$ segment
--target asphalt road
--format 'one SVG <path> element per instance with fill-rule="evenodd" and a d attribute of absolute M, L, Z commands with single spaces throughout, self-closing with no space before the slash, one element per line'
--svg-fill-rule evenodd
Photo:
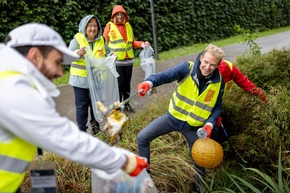
<path fill-rule="evenodd" d="M 57 109 L 61 116 L 65 116 L 74 121 L 76 120 L 75 115 L 74 94 L 71 85 L 59 86 L 61 93 L 59 97 L 55 98 Z M 277 34 L 260 38 L 255 41 L 261 48 L 262 53 L 265 53 L 273 49 L 280 49 L 290 46 L 290 31 Z M 245 53 L 249 49 L 248 45 L 242 43 L 238 43 L 223 47 L 221 48 L 225 51 L 225 55 L 224 59 L 234 62 L 236 57 Z M 190 55 L 169 60 L 165 61 L 157 62 L 156 67 L 156 72 L 159 72 L 174 66 L 185 61 L 194 61 L 198 53 Z M 137 85 L 144 80 L 144 72 L 141 67 L 136 67 L 138 68 L 134 68 L 133 73 L 131 85 L 131 94 L 137 93 Z M 131 106 L 138 112 L 146 102 L 151 99 L 149 95 L 144 97 L 136 97 L 130 101 Z M 157 92 L 164 92 L 170 85 L 162 85 L 157 88 Z"/>

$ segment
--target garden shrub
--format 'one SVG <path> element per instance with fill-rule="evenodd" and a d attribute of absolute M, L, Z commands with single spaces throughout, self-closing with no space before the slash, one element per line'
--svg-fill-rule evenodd
<path fill-rule="evenodd" d="M 286 162 L 290 157 L 286 151 L 289 151 L 290 143 L 289 127 L 290 123 L 290 102 L 289 98 L 290 92 L 290 85 L 289 81 L 290 73 L 290 49 L 285 48 L 281 50 L 273 50 L 266 54 L 252 56 L 246 55 L 238 58 L 236 64 L 239 68 L 253 83 L 262 88 L 265 92 L 267 100 L 267 105 L 263 104 L 257 96 L 250 95 L 237 86 L 236 86 L 224 96 L 224 112 L 226 116 L 231 122 L 232 137 L 230 139 L 238 151 L 242 152 L 244 159 L 251 162 L 252 165 L 258 168 L 266 168 L 271 165 L 277 163 L 278 158 L 277 151 L 280 144 L 282 152 L 282 160 L 283 164 L 290 164 Z"/>

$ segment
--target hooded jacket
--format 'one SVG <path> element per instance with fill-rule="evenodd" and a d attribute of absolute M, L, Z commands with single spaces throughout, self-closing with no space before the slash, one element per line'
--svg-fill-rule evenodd
<path fill-rule="evenodd" d="M 257 86 L 249 80 L 237 67 L 230 62 L 226 60 L 222 60 L 218 68 L 223 77 L 224 80 L 227 85 L 226 86 L 226 90 L 228 90 L 230 89 L 232 85 L 232 81 L 234 82 L 240 87 L 247 92 L 251 92 L 249 91 Z"/>
<path fill-rule="evenodd" d="M 93 50 L 94 46 L 97 41 L 102 41 L 102 28 L 99 20 L 96 16 L 92 15 L 88 15 L 82 19 L 79 24 L 79 33 L 84 34 L 82 35 L 86 36 L 86 27 L 91 19 L 94 18 L 96 18 L 98 26 L 98 33 L 94 41 L 95 42 L 89 42 L 87 38 L 87 40 L 92 50 Z M 83 88 L 89 88 L 87 77 L 84 77 L 70 74 L 69 84 L 76 87 Z M 74 36 L 70 43 L 69 48 L 70 49 L 74 51 L 80 49 L 80 46 L 76 38 L 76 36 Z M 110 50 L 106 42 L 104 42 L 105 46 L 106 54 L 105 56 L 108 56 L 110 54 Z"/>
<path fill-rule="evenodd" d="M 120 5 L 116 5 L 113 9 L 112 11 L 111 18 L 111 22 L 114 22 L 114 15 L 119 12 L 121 12 L 125 14 L 125 22 L 122 24 L 116 24 L 117 27 L 125 42 L 127 41 L 127 37 L 125 24 L 128 23 L 129 23 L 129 17 L 124 8 Z M 104 31 L 103 35 L 107 42 L 107 44 L 110 40 L 109 36 L 108 35 L 110 31 L 111 26 L 110 22 L 108 22 L 104 30 Z M 137 49 L 141 48 L 143 41 L 136 41 L 133 34 L 133 40 L 132 44 L 133 48 Z M 126 59 L 128 59 L 129 58 L 127 54 Z"/>
<path fill-rule="evenodd" d="M 48 79 L 28 60 L 12 48 L 0 44 L 0 55 L 1 59 L 0 69 L 0 73 L 11 72 L 16 72 L 22 75 L 4 77 L 0 81 L 0 88 L 1 92 L 0 97 L 1 104 L 0 111 L 0 158 L 3 152 L 6 152 L 4 146 L 12 141 L 17 137 L 25 141 L 45 150 L 50 151 L 63 157 L 90 167 L 100 169 L 112 173 L 121 168 L 125 161 L 124 154 L 114 151 L 106 144 L 97 138 L 79 130 L 78 126 L 67 118 L 60 116 L 55 107 L 55 103 L 52 97 L 57 97 L 60 93 L 56 86 Z M 6 178 L 0 171 L 0 187 L 8 183 Z M 0 193 L 5 191 L 0 188 Z M 26 148 L 21 151 L 26 151 Z M 0 159 L 0 166 L 2 166 Z"/>

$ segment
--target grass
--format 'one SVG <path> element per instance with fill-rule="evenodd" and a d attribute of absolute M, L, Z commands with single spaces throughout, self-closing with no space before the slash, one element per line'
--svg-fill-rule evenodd
<path fill-rule="evenodd" d="M 182 134 L 177 132 L 174 132 L 160 137 L 151 142 L 151 176 L 159 193 L 184 193 L 193 192 L 195 171 L 192 166 L 189 155 L 186 141 Z M 235 160 L 226 160 L 220 165 L 213 169 L 207 171 L 208 176 L 205 182 L 205 188 L 204 192 L 220 193 L 227 192 L 231 193 L 236 192 L 255 192 L 259 193 L 266 192 L 289 193 L 290 180 L 289 175 L 290 168 L 286 168 L 281 165 L 281 148 L 279 154 L 278 165 L 276 166 L 278 170 L 277 175 L 273 174 L 269 175 L 255 168 L 241 168 L 234 164 Z M 47 161 L 51 161 L 56 163 L 56 167 L 58 187 L 58 192 L 70 193 L 91 192 L 91 173 L 89 168 L 62 158 L 51 153 L 45 152 L 42 159 L 35 158 L 34 162 Z M 123 137 L 118 146 L 129 150 L 137 154 L 136 134 L 155 118 L 163 114 L 167 109 L 171 94 L 159 92 L 151 97 L 151 102 L 141 111 L 137 111 L 133 118 L 129 119 L 123 131 Z M 22 191 L 27 193 L 30 189 L 30 180 L 27 172 L 24 183 L 22 185 Z M 96 136 L 108 143 L 110 138 L 101 132 Z"/>
<path fill-rule="evenodd" d="M 204 49 L 208 43 L 203 43 L 199 44 L 195 44 L 191 46 L 186 46 L 178 48 L 176 48 L 166 51 L 159 53 L 158 54 L 158 59 L 156 63 L 157 63 L 158 66 L 158 62 L 175 58 L 189 55 L 195 53 L 197 53 Z M 225 39 L 212 42 L 210 42 L 220 47 L 226 46 L 231 44 L 240 43 L 245 41 L 245 38 L 241 35 L 237 35 Z M 258 38 L 275 34 L 283 32 L 288 31 L 290 30 L 290 26 L 286 26 L 288 27 L 284 27 L 267 31 L 263 32 L 257 33 L 257 38 Z M 66 71 L 63 77 L 55 79 L 54 83 L 58 86 L 64 85 L 68 83 L 69 72 L 67 71 Z M 140 60 L 137 56 L 137 58 L 135 58 L 134 67 L 136 67 L 140 66 Z"/>
<path fill-rule="evenodd" d="M 250 180 L 246 180 L 234 174 L 232 174 L 226 173 L 229 178 L 232 182 L 235 187 L 242 193 L 250 192 L 259 193 L 267 192 L 284 193 L 290 193 L 290 177 L 289 179 L 290 174 L 289 172 L 290 168 L 283 168 L 282 164 L 281 153 L 281 147 L 280 145 L 279 152 L 278 165 L 276 166 L 278 171 L 277 172 L 277 176 L 271 175 L 271 176 L 257 169 L 253 168 L 244 168 L 244 170 L 248 171 L 250 176 Z M 257 182 L 260 186 L 261 187 L 254 186 L 253 181 Z M 229 189 L 224 188 L 224 192 L 233 192 Z"/>
<path fill-rule="evenodd" d="M 44 152 L 44 154 L 41 158 L 40 156 L 36 157 L 35 158 L 32 163 L 52 162 L 56 164 L 56 170 L 55 168 L 58 192 L 63 193 L 90 193 L 91 191 L 91 175 L 90 168 L 86 167 L 82 165 L 68 160 L 49 152 Z M 31 184 L 30 179 L 29 170 L 27 170 L 25 176 L 24 180 L 21 186 L 21 191 L 24 192 L 30 192 L 31 188 Z"/>
<path fill-rule="evenodd" d="M 69 71 L 64 71 L 64 72 L 63 76 L 54 80 L 54 83 L 58 86 L 60 86 L 68 84 L 69 80 Z"/>

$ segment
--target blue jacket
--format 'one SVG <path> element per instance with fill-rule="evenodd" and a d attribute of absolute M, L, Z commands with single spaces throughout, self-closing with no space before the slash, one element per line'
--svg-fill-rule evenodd
<path fill-rule="evenodd" d="M 189 67 L 190 63 L 188 62 L 184 62 L 174 67 L 159 73 L 151 75 L 145 80 L 153 83 L 153 87 L 155 87 L 168 83 L 175 81 L 179 82 L 180 81 L 188 75 L 189 71 Z M 222 98 L 224 90 L 224 82 L 219 73 L 218 69 L 216 69 L 212 74 L 209 79 L 209 82 L 222 82 L 221 85 L 221 89 L 218 96 L 217 102 L 210 116 L 206 122 L 211 122 L 214 126 L 216 123 L 216 119 L 220 116 L 222 109 Z M 173 121 L 179 125 L 179 127 L 183 128 L 187 127 L 191 127 L 190 125 L 183 121 L 178 120 L 172 116 L 170 115 Z M 196 76 L 197 71 L 199 68 L 200 64 L 200 60 L 196 60 L 193 70 L 191 74 L 192 78 L 195 74 Z M 199 89 L 200 93 L 207 88 L 208 84 L 207 82 L 203 87 Z M 196 84 L 198 85 L 197 81 Z"/>

